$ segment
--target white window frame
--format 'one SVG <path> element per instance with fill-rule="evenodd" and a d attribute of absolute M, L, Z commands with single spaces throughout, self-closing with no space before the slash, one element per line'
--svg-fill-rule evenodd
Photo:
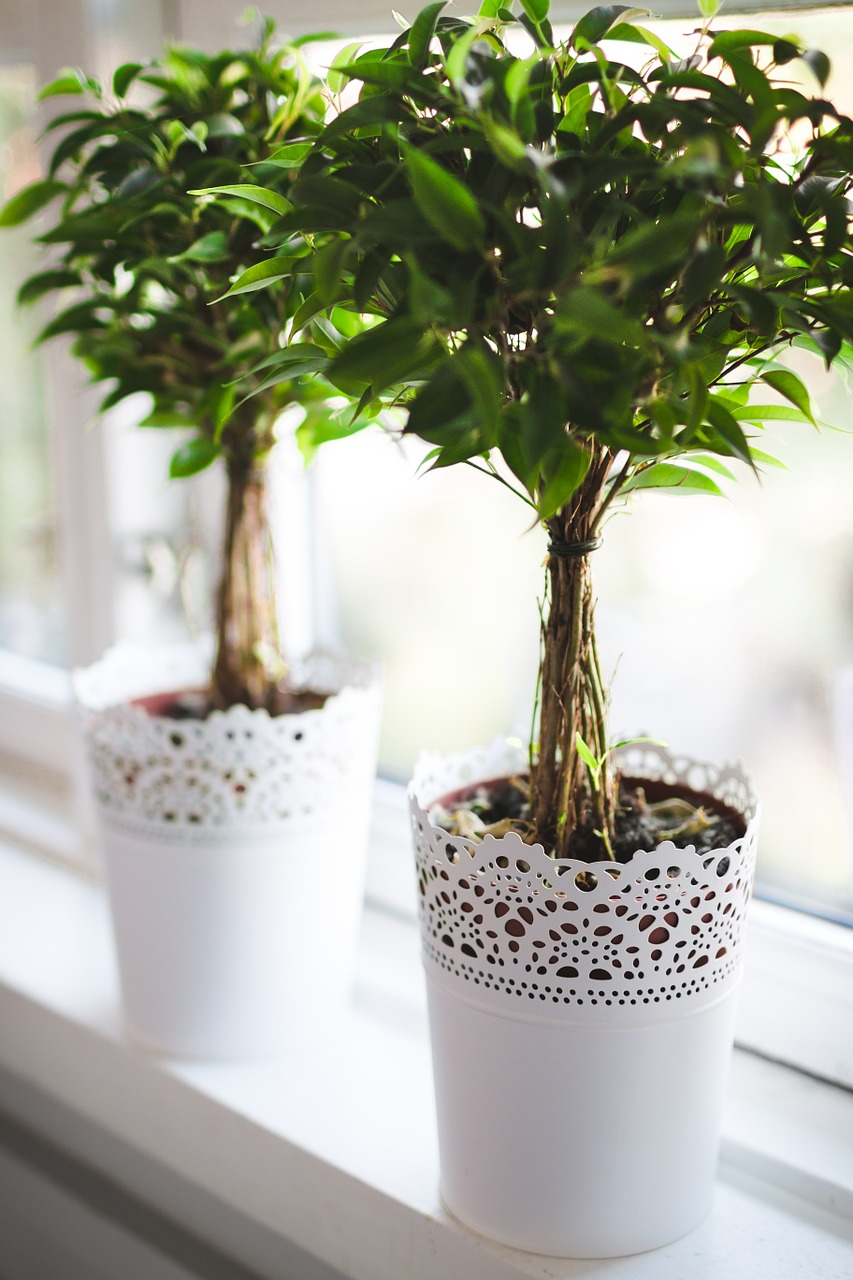
<path fill-rule="evenodd" d="M 739 1042 L 753 1050 L 853 1088 L 853 931 L 783 907 L 757 901 L 753 908 L 750 955 L 742 1001 Z M 106 479 L 106 443 L 102 431 L 88 429 L 95 401 L 80 390 L 78 376 L 63 351 L 46 351 L 62 561 L 72 664 L 88 663 L 114 639 L 111 603 L 113 576 Z M 0 779 L 0 826 L 17 839 L 91 872 L 94 866 L 89 820 L 82 780 L 81 756 L 67 673 L 0 651 L 0 756 L 13 757 L 37 776 L 63 779 L 70 799 L 64 809 L 40 800 L 28 801 Z M 11 56 L 32 56 L 41 82 L 69 63 L 97 70 L 155 51 L 167 33 L 212 47 L 235 41 L 237 11 L 232 0 L 170 0 L 144 5 L 128 0 L 43 0 L 36 11 L 34 45 L 22 53 L 19 32 Z M 375 853 L 368 892 L 374 904 L 410 918 L 414 915 L 414 885 L 405 851 L 404 789 L 388 783 L 377 784 Z M 352 34 L 381 30 L 388 23 L 388 0 L 369 0 L 357 6 L 338 0 L 317 0 L 312 7 L 280 16 L 292 34 L 326 28 Z M 585 3 L 554 5 L 554 17 L 568 20 L 591 6 Z M 311 505 L 302 492 L 302 549 L 310 543 Z M 692 11 L 692 4 L 665 0 L 658 7 L 666 17 Z M 308 613 L 308 587 L 303 580 L 298 592 Z M 418 1 L 401 5 L 409 18 L 420 7 Z M 323 596 L 313 602 L 315 616 L 322 622 Z M 749 8 L 781 6 L 751 2 Z M 301 632 L 311 630 L 307 617 Z"/>

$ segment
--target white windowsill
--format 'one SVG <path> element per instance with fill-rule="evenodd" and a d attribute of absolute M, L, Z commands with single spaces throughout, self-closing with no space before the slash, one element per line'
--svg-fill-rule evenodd
<path fill-rule="evenodd" d="M 116 978 L 103 890 L 73 874 L 0 841 L 0 1066 L 87 1122 L 243 1215 L 267 1235 L 271 1232 L 357 1280 L 508 1280 L 512 1277 L 619 1277 L 628 1280 L 740 1280 L 767 1273 L 779 1280 L 850 1275 L 853 1246 L 853 1095 L 744 1053 L 736 1054 L 716 1207 L 709 1221 L 680 1243 L 642 1257 L 591 1263 L 546 1259 L 493 1245 L 458 1225 L 441 1207 L 437 1193 L 438 1167 L 417 936 L 410 924 L 372 910 L 367 914 L 356 997 L 344 1020 L 324 1028 L 320 1009 L 316 1042 L 294 1046 L 286 1062 L 222 1065 L 166 1061 L 137 1052 L 122 1036 Z M 157 1205 L 157 1186 L 134 1187 L 129 1170 L 113 1167 L 102 1170 L 172 1217 L 183 1215 L 174 1198 Z M 229 1253 L 234 1239 L 216 1239 L 216 1220 L 186 1224 Z M 659 1111 L 665 1116 L 665 1081 Z"/>

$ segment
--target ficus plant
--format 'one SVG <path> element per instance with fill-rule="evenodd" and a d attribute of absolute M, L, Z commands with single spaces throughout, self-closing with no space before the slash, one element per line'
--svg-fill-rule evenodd
<path fill-rule="evenodd" d="M 290 205 L 287 196 L 311 137 L 320 131 L 327 103 L 298 46 L 276 47 L 273 25 L 264 22 L 258 47 L 210 56 L 190 47 L 171 47 L 155 62 L 121 65 L 108 85 L 68 69 L 42 91 L 42 99 L 70 96 L 73 108 L 52 118 L 44 133 L 48 174 L 13 197 L 0 214 L 0 225 L 15 225 L 41 214 L 39 240 L 49 261 L 20 287 L 20 303 L 59 299 L 60 310 L 41 331 L 39 341 L 70 334 L 73 354 L 84 363 L 93 382 L 106 384 L 103 412 L 141 391 L 150 398 L 142 428 L 181 428 L 183 435 L 171 459 L 171 476 L 189 477 L 221 459 L 228 485 L 223 559 L 216 608 L 217 648 L 211 688 L 212 705 L 280 708 L 282 675 L 267 508 L 267 463 L 280 413 L 296 398 L 295 370 L 266 369 L 307 293 L 288 246 L 271 256 L 264 237 Z M 298 389 L 309 423 L 329 426 L 328 389 L 317 384 Z M 189 193 L 218 187 L 217 198 Z"/>
<path fill-rule="evenodd" d="M 591 561 L 609 515 L 626 495 L 645 488 L 714 494 L 735 463 L 753 471 L 767 459 L 760 447 L 762 429 L 775 418 L 815 421 L 808 388 L 779 358 L 791 347 L 803 347 L 830 363 L 846 360 L 853 333 L 853 260 L 847 200 L 853 166 L 853 124 L 824 97 L 829 60 L 796 39 L 750 30 L 716 30 L 708 13 L 679 57 L 645 23 L 646 11 L 616 6 L 593 9 L 560 39 L 548 20 L 548 0 L 521 0 L 520 10 L 486 0 L 475 18 L 451 16 L 442 2 L 431 4 L 385 48 L 345 51 L 332 71 L 331 89 L 345 82 L 357 90 L 317 137 L 288 196 L 293 206 L 270 230 L 274 252 L 310 240 L 314 289 L 306 310 L 325 316 L 322 340 L 285 346 L 271 362 L 282 373 L 313 357 L 327 380 L 356 401 L 356 418 L 388 403 L 402 408 L 405 432 L 429 443 L 434 468 L 467 463 L 513 488 L 548 534 L 547 588 L 542 610 L 539 722 L 531 760 L 531 834 L 559 857 L 580 856 L 578 833 L 597 833 L 592 857 L 612 854 L 619 796 L 607 728 L 608 694 L 597 653 Z M 347 335 L 341 316 L 365 317 L 365 331 Z"/>

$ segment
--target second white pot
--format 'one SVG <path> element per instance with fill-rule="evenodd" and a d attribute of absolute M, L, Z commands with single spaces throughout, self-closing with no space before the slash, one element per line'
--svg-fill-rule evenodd
<path fill-rule="evenodd" d="M 412 783 L 411 804 L 418 870 L 440 1150 L 442 1198 L 451 1212 L 480 1233 L 518 1248 L 559 1256 L 596 1258 L 643 1252 L 685 1235 L 705 1217 L 711 1205 L 740 963 L 741 928 L 752 881 L 757 830 L 756 806 L 742 773 L 675 761 L 659 748 L 645 747 L 624 771 L 712 793 L 745 816 L 746 834 L 725 848 L 702 854 L 666 842 L 653 852 L 637 852 L 628 864 L 556 862 L 514 834 L 474 841 L 450 836 L 430 821 L 430 804 L 475 781 L 509 776 L 524 766 L 514 749 L 497 743 L 489 751 L 448 758 L 424 757 Z"/>
<path fill-rule="evenodd" d="M 314 687 L 331 693 L 322 709 L 277 717 L 238 706 L 196 722 L 154 715 L 130 701 L 155 691 L 193 687 L 203 670 L 203 660 L 191 649 L 171 651 L 165 674 L 147 652 L 124 646 L 76 677 L 76 692 L 82 709 L 119 965 L 125 1020 L 132 1038 L 153 1050 L 182 1056 L 224 1058 L 279 1054 L 309 1035 L 343 1003 L 351 986 L 362 903 L 368 823 L 378 735 L 379 693 L 375 669 L 319 658 L 301 675 Z"/>

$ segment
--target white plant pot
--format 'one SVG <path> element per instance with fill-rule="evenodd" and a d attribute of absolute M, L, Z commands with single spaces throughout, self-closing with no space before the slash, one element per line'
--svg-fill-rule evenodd
<path fill-rule="evenodd" d="M 372 783 L 375 772 L 380 698 L 376 669 L 316 655 L 296 673 L 300 681 L 331 695 L 321 709 L 275 717 L 239 706 L 195 722 L 153 715 L 130 700 L 205 685 L 205 656 L 190 647 L 153 651 L 120 645 L 94 666 L 75 674 L 75 690 L 82 715 L 120 971 L 125 1021 L 132 1038 L 156 1051 L 183 1056 L 221 1058 L 277 1054 L 296 1044 L 330 1016 L 349 994 L 360 920 Z"/>
<path fill-rule="evenodd" d="M 741 931 L 753 875 L 758 815 L 749 784 L 741 772 L 677 761 L 657 747 L 631 748 L 620 761 L 626 775 L 660 779 L 710 793 L 745 816 L 747 834 L 726 849 L 700 855 L 667 842 L 651 853 L 638 852 L 628 864 L 557 862 L 513 834 L 480 842 L 449 836 L 429 820 L 428 807 L 439 799 L 477 781 L 508 776 L 526 767 L 518 750 L 499 742 L 484 751 L 451 757 L 424 756 L 410 790 L 432 1045 L 443 1201 L 453 1214 L 480 1233 L 521 1249 L 563 1257 L 610 1257 L 649 1250 L 681 1237 L 701 1222 L 710 1209 L 740 967 Z"/>

